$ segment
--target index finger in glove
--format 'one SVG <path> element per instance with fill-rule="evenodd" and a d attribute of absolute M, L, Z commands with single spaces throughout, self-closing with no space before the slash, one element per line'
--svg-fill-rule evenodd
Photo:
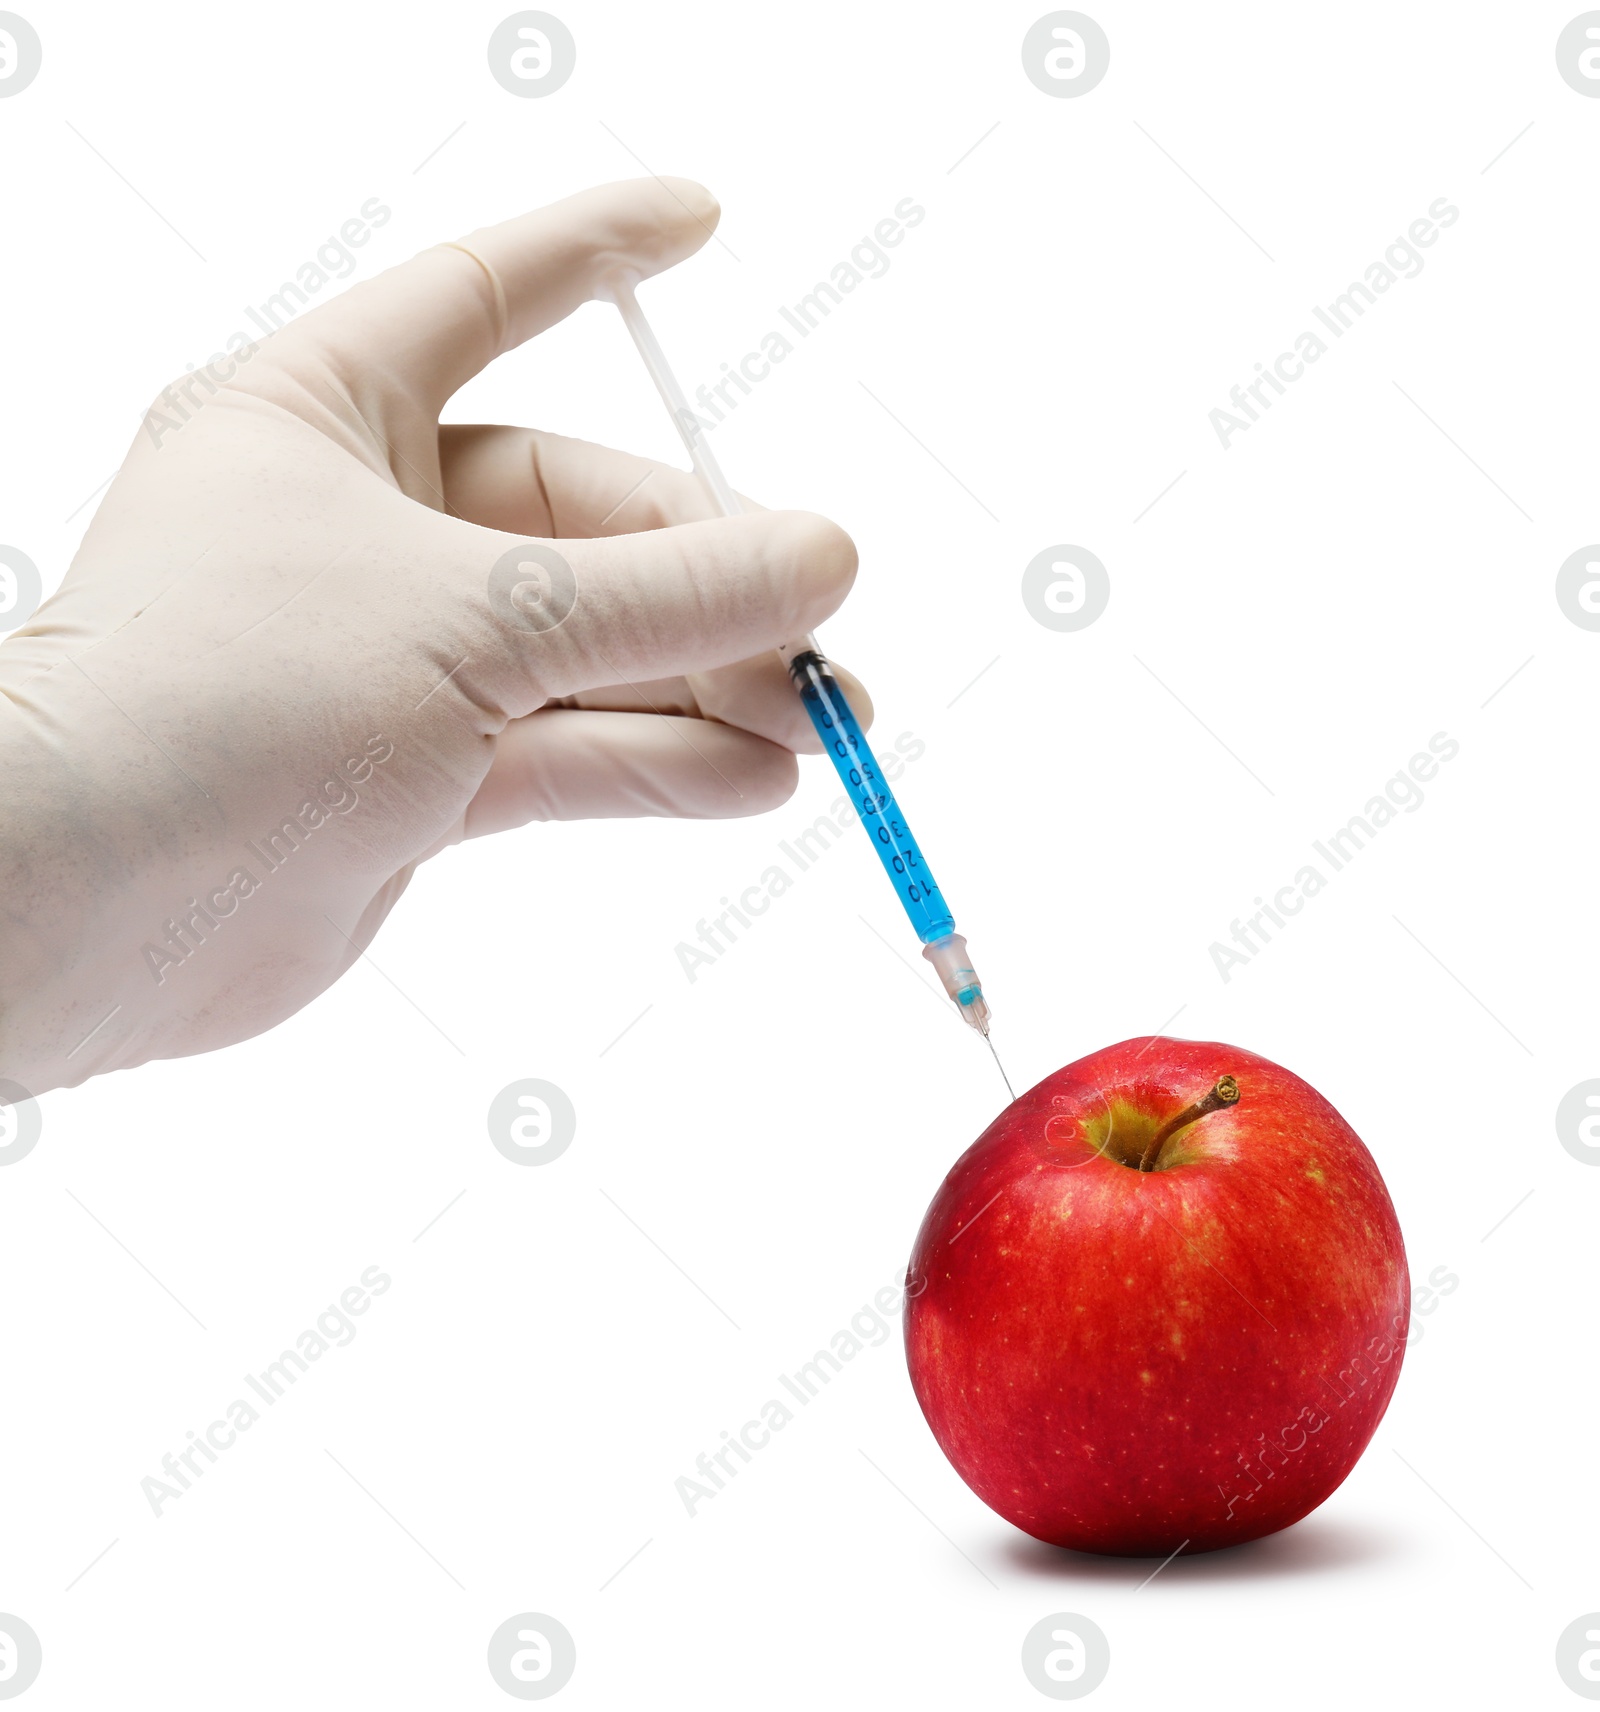
<path fill-rule="evenodd" d="M 616 536 L 657 529 L 708 517 L 712 507 L 698 478 L 675 468 L 601 445 L 538 430 L 498 425 L 445 425 L 439 436 L 445 496 L 452 512 L 468 521 L 532 536 L 577 537 Z M 821 746 L 778 657 L 770 651 L 684 679 L 599 685 L 573 699 L 573 705 L 628 711 L 656 711 L 699 716 L 742 727 L 798 752 L 819 753 Z M 854 711 L 864 727 L 871 724 L 872 706 L 858 679 L 840 672 Z M 747 512 L 761 512 L 755 502 L 740 496 Z"/>
<path fill-rule="evenodd" d="M 500 717 L 521 717 L 547 701 L 604 685 L 637 685 L 709 671 L 767 653 L 807 632 L 837 609 L 851 587 L 857 564 L 854 543 L 837 525 L 807 512 L 765 512 L 715 519 L 619 537 L 569 541 L 520 541 L 412 507 L 402 561 L 373 562 L 384 586 L 373 595 L 387 604 L 413 601 L 428 617 L 425 644 L 461 694 Z"/>

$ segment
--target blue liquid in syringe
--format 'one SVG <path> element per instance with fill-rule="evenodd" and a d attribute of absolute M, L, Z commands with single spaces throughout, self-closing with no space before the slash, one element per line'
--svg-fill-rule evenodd
<path fill-rule="evenodd" d="M 790 663 L 790 673 L 813 725 L 864 826 L 869 831 L 880 860 L 922 942 L 927 945 L 954 932 L 954 920 L 874 754 L 851 709 L 827 660 L 810 651 L 796 655 Z"/>

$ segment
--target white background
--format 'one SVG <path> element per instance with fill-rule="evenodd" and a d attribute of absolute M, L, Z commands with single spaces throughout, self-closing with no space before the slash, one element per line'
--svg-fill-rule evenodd
<path fill-rule="evenodd" d="M 1596 537 L 1595 173 L 1600 110 L 1557 76 L 1553 44 L 1575 5 L 1091 5 L 1113 52 L 1099 89 L 1057 101 L 1026 81 L 1018 52 L 1036 6 L 555 4 L 579 44 L 576 75 L 548 99 L 516 100 L 488 76 L 484 45 L 504 6 L 26 4 L 46 53 L 34 87 L 0 106 L 5 242 L 0 534 L 58 581 L 151 396 L 211 352 L 371 196 L 394 210 L 353 276 L 588 184 L 655 170 L 700 178 L 724 203 L 720 239 L 647 293 L 655 324 L 691 387 L 737 359 L 907 195 L 927 219 L 720 430 L 715 445 L 741 488 L 836 517 L 860 543 L 861 580 L 823 640 L 872 685 L 881 735 L 926 742 L 901 791 L 987 981 L 1003 1057 L 1019 1089 L 1099 1045 L 1158 1029 L 1239 1043 L 1288 1065 L 1333 1099 L 1372 1148 L 1395 1199 L 1415 1276 L 1453 1271 L 1363 1463 L 1318 1513 L 1278 1539 L 1165 1568 L 1046 1551 L 988 1512 L 945 1463 L 911 1397 L 896 1326 L 691 1520 L 672 1485 L 901 1270 L 940 1177 L 1000 1107 L 994 1065 L 942 1004 L 860 834 L 834 849 L 692 985 L 673 951 L 838 795 L 818 760 L 787 807 L 751 823 L 542 826 L 448 853 L 419 875 L 363 965 L 265 1039 L 47 1096 L 39 1148 L 0 1182 L 6 1460 L 0 1600 L 44 1639 L 31 1705 L 498 1707 L 484 1647 L 513 1612 L 551 1612 L 578 1641 L 568 1706 L 1042 1705 L 1018 1664 L 1023 1633 L 1051 1611 L 1084 1612 L 1111 1640 L 1100 1706 L 1565 1705 L 1555 1638 L 1597 1605 L 1593 1233 L 1600 1180 L 1556 1143 L 1557 1100 L 1600 1069 L 1594 982 L 1595 635 L 1567 621 L 1553 595 L 1557 565 Z M 453 419 L 527 422 L 676 459 L 668 428 L 611 311 L 591 306 L 466 389 Z M 359 1327 L 158 1521 L 138 1485 L 371 1264 L 394 1279 Z M 1206 419 L 1441 195 L 1461 218 L 1259 424 L 1223 451 Z M 1207 951 L 1442 730 L 1461 754 L 1258 958 L 1223 982 Z M 577 1142 L 552 1165 L 520 1170 L 488 1144 L 489 1099 L 526 1075 L 557 1082 L 578 1108 Z M 1052 543 L 1083 544 L 1109 567 L 1110 609 L 1089 630 L 1050 633 L 1021 604 L 1022 567 Z"/>

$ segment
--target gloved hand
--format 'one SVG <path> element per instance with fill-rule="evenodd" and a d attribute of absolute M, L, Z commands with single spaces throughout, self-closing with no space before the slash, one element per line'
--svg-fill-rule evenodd
<path fill-rule="evenodd" d="M 760 511 L 712 521 L 697 481 L 650 461 L 532 429 L 438 424 L 451 394 L 492 359 L 571 314 L 620 266 L 650 276 L 696 251 L 720 213 L 712 197 L 689 181 L 636 180 L 596 189 L 425 253 L 296 320 L 203 382 L 181 382 L 193 410 L 158 401 L 94 519 L 61 590 L 0 647 L 0 1076 L 35 1094 L 115 1068 L 214 1049 L 271 1028 L 333 982 L 369 943 L 420 862 L 458 840 L 542 818 L 751 815 L 781 803 L 797 780 L 793 752 L 818 746 L 774 649 L 828 617 L 849 592 L 857 557 L 845 533 L 812 514 Z"/>

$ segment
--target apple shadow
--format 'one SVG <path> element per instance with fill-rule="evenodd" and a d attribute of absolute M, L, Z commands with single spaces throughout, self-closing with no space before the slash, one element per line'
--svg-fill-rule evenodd
<path fill-rule="evenodd" d="M 1014 1535 L 1001 1554 L 1012 1569 L 1040 1579 L 1138 1586 L 1159 1570 L 1162 1582 L 1217 1582 L 1277 1579 L 1289 1576 L 1336 1572 L 1404 1556 L 1405 1542 L 1398 1536 L 1367 1525 L 1310 1517 L 1278 1533 L 1240 1545 L 1173 1559 L 1163 1568 L 1159 1558 L 1112 1557 L 1053 1546 L 1024 1535 Z"/>

